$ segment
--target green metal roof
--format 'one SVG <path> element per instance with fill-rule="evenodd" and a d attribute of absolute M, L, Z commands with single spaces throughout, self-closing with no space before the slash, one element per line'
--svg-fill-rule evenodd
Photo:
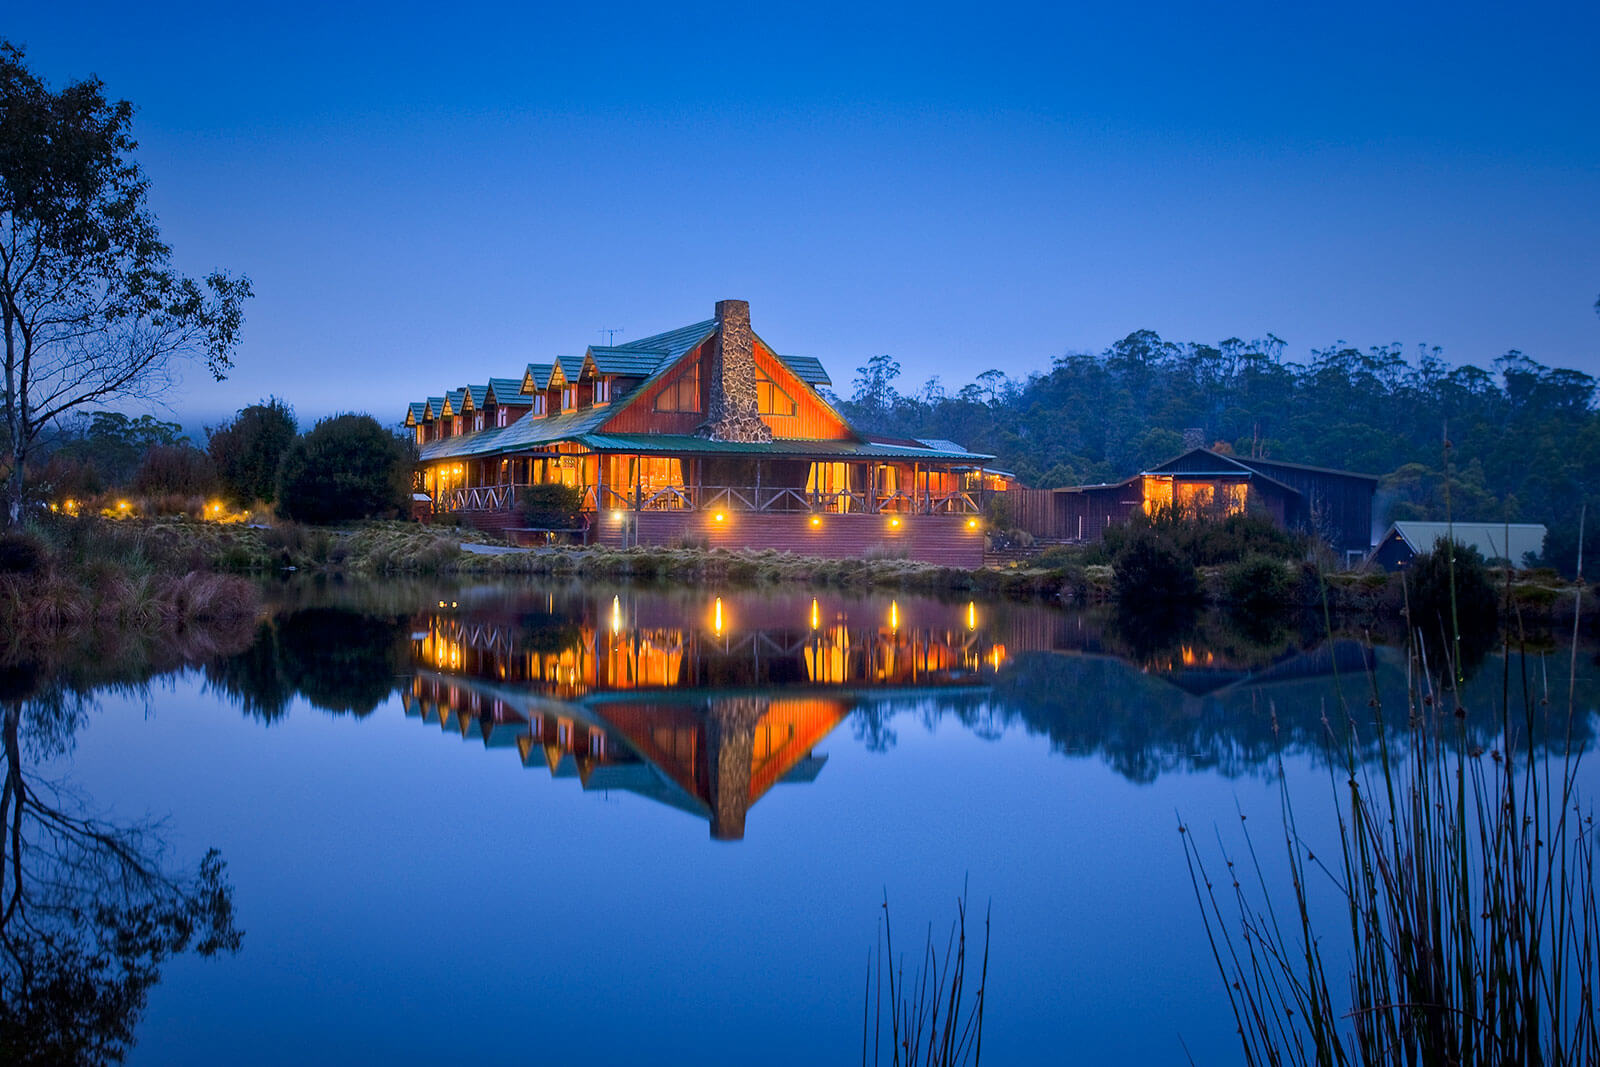
<path fill-rule="evenodd" d="M 615 347 L 590 347 L 585 355 L 593 360 L 597 373 L 644 378 L 653 374 L 662 363 L 672 359 L 666 351 L 645 351 Z"/>
<path fill-rule="evenodd" d="M 519 389 L 532 378 L 532 388 L 541 390 L 549 387 L 549 381 L 555 365 L 554 363 L 530 363 L 526 366 L 522 384 L 519 382 Z"/>
<path fill-rule="evenodd" d="M 404 425 L 413 426 L 424 419 L 427 407 L 426 402 L 411 402 L 408 407 L 408 414 Z"/>
<path fill-rule="evenodd" d="M 446 399 L 442 397 L 430 397 L 427 402 L 425 410 L 428 418 L 437 418 L 442 417 L 443 407 Z"/>
<path fill-rule="evenodd" d="M 690 435 L 656 434 L 609 434 L 594 432 L 581 435 L 577 440 L 593 450 L 637 452 L 670 452 L 678 454 L 722 454 L 783 455 L 803 457 L 879 458 L 886 459 L 983 461 L 994 457 L 963 451 L 951 451 L 863 441 L 778 439 L 756 443 L 714 441 Z"/>
<path fill-rule="evenodd" d="M 614 406 L 608 405 L 543 417 L 526 416 L 505 427 L 494 427 L 471 433 L 456 435 L 428 443 L 421 448 L 420 457 L 423 461 L 521 451 L 565 440 L 571 440 L 596 429 L 615 412 Z"/>
<path fill-rule="evenodd" d="M 798 377 L 813 387 L 820 385 L 831 386 L 831 379 L 818 359 L 814 357 L 787 355 L 781 355 L 777 357 Z"/>
<path fill-rule="evenodd" d="M 495 403 L 502 406 L 518 406 L 525 407 L 532 405 L 532 397 L 521 393 L 521 379 L 491 378 L 489 382 L 489 390 Z"/>

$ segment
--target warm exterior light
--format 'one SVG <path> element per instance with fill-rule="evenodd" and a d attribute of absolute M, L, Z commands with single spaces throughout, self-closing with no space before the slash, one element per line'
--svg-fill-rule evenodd
<path fill-rule="evenodd" d="M 967 521 L 967 527 L 972 530 L 977 530 L 979 527 L 979 520 L 976 518 L 969 518 Z"/>
<path fill-rule="evenodd" d="M 812 527 L 820 527 L 822 524 L 822 520 L 820 516 L 813 515 L 809 520 Z"/>
<path fill-rule="evenodd" d="M 625 517 L 625 513 L 620 510 L 614 510 L 612 513 L 613 520 L 617 522 L 622 522 Z"/>
<path fill-rule="evenodd" d="M 720 523 L 724 521 L 726 515 L 722 512 L 716 512 L 713 517 L 713 521 Z"/>
<path fill-rule="evenodd" d="M 899 528 L 901 525 L 901 519 L 897 517 L 890 518 L 889 524 L 891 528 Z"/>
<path fill-rule="evenodd" d="M 118 509 L 121 511 L 127 511 L 130 507 L 130 503 L 125 500 L 120 500 L 118 503 Z"/>

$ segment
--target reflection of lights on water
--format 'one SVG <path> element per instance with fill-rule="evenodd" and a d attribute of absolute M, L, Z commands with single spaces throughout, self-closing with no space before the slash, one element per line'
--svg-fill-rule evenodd
<path fill-rule="evenodd" d="M 613 600 L 611 614 L 611 628 L 614 635 L 620 634 L 622 626 L 620 603 L 619 597 L 614 595 Z"/>
<path fill-rule="evenodd" d="M 713 624 L 714 632 L 720 635 L 723 631 L 724 626 L 722 598 L 718 597 L 715 601 L 714 612 L 714 620 Z"/>
<path fill-rule="evenodd" d="M 812 630 L 817 630 L 820 626 L 820 610 L 818 600 L 814 597 L 811 603 L 810 625 Z"/>
<path fill-rule="evenodd" d="M 976 630 L 976 621 L 975 602 L 969 601 L 967 608 L 967 614 L 966 623 L 968 630 Z"/>
<path fill-rule="evenodd" d="M 899 626 L 899 611 L 897 601 L 892 601 L 890 611 L 890 626 L 892 630 L 897 630 Z"/>

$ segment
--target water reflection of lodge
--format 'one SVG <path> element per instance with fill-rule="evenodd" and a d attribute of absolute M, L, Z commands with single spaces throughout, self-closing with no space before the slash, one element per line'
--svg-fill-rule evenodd
<path fill-rule="evenodd" d="M 814 748 L 863 700 L 914 690 L 986 686 L 1007 659 L 1007 642 L 981 623 L 976 605 L 917 605 L 915 621 L 893 601 L 884 609 L 825 610 L 817 599 L 736 605 L 714 600 L 688 625 L 681 605 L 625 602 L 619 597 L 560 615 L 515 616 L 431 614 L 416 619 L 413 629 L 413 659 L 418 669 L 404 698 L 408 713 L 494 747 L 515 748 L 525 766 L 544 765 L 555 777 L 577 777 L 586 790 L 626 789 L 710 819 L 714 838 L 742 838 L 747 809 L 778 783 L 811 781 L 826 761 Z"/>

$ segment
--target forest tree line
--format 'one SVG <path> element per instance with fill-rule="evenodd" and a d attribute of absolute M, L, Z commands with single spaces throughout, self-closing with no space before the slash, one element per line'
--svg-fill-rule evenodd
<path fill-rule="evenodd" d="M 1120 480 L 1182 452 L 1187 430 L 1215 449 L 1382 476 L 1374 516 L 1382 523 L 1413 519 L 1499 521 L 1544 523 L 1550 529 L 1545 558 L 1570 572 L 1576 554 L 1580 509 L 1587 502 L 1586 556 L 1600 548 L 1600 416 L 1595 407 L 1596 377 L 1576 370 L 1548 367 L 1513 349 L 1486 367 L 1448 364 L 1437 347 L 1378 346 L 1313 348 L 1302 362 L 1289 358 L 1282 339 L 1174 342 L 1142 329 L 1096 353 L 1071 353 L 1055 358 L 1049 369 L 1018 380 L 993 369 L 951 394 L 936 376 L 913 393 L 899 392 L 900 364 L 888 355 L 875 356 L 857 370 L 851 396 L 836 398 L 840 411 L 866 431 L 903 438 L 945 438 L 996 457 L 995 466 L 1014 472 L 1026 487 L 1049 488 Z"/>

